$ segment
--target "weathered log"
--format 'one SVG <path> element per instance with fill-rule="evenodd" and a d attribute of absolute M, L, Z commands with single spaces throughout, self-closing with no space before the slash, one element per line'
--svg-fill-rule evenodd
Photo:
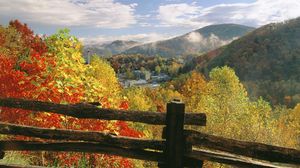
<path fill-rule="evenodd" d="M 120 147 L 105 145 L 95 142 L 47 142 L 31 141 L 33 142 L 25 141 L 0 141 L 0 150 L 7 151 L 50 151 L 59 152 L 63 151 L 68 152 L 76 152 L 95 153 L 113 155 L 129 158 L 151 161 L 162 163 L 165 161 L 163 157 L 163 153 L 158 151 L 152 151 L 140 149 L 136 149 Z M 185 161 L 185 166 L 191 166 L 195 163 L 196 159 L 190 158 Z"/>
<path fill-rule="evenodd" d="M 187 142 L 201 147 L 228 152 L 233 154 L 242 155 L 268 161 L 295 164 L 300 164 L 300 151 L 292 149 L 285 148 L 267 145 L 259 143 L 250 142 L 246 142 L 214 136 L 192 131 L 186 131 L 185 134 L 187 134 Z M 164 148 L 164 141 L 154 140 L 146 140 L 133 138 L 123 137 L 117 137 L 113 135 L 96 132 L 79 131 L 69 130 L 50 129 L 40 128 L 25 126 L 21 126 L 10 124 L 0 123 L 0 133 L 5 134 L 17 135 L 21 135 L 42 138 L 60 140 L 71 140 L 90 141 L 97 142 L 103 145 L 110 145 L 134 148 L 149 149 L 153 149 L 160 150 Z"/>
<path fill-rule="evenodd" d="M 299 167 L 299 165 L 295 165 L 278 163 L 255 159 L 248 157 L 240 155 L 237 155 L 220 151 L 215 151 L 207 149 L 197 149 L 186 155 L 187 158 L 190 159 L 192 158 L 198 160 L 206 160 L 214 162 L 222 163 L 245 168 L 294 168 Z"/>
<path fill-rule="evenodd" d="M 185 131 L 185 134 L 187 134 L 187 142 L 191 144 L 196 145 L 214 150 L 218 150 L 228 152 L 233 154 L 237 154 L 273 162 L 291 163 L 300 164 L 300 151 L 292 149 L 285 148 L 267 145 L 259 143 L 239 141 L 205 134 L 193 131 Z M 71 130 L 49 129 L 15 125 L 13 124 L 6 124 L 0 122 L 0 133 L 5 134 L 15 135 L 19 135 L 42 138 L 60 140 L 74 140 L 100 142 L 98 143 L 117 146 L 146 149 L 146 148 L 150 149 L 163 150 L 165 141 L 161 140 L 147 140 L 125 137 L 117 137 L 113 135 L 97 132 L 77 131 Z"/>
<path fill-rule="evenodd" d="M 154 151 L 149 151 L 140 149 L 136 149 L 126 148 L 104 145 L 94 142 L 39 142 L 17 141 L 0 141 L 0 149 L 4 151 L 53 151 L 60 152 L 58 151 L 77 152 L 96 153 L 113 155 L 130 158 L 138 159 L 143 160 L 154 161 L 164 163 L 163 153 Z M 195 150 L 190 153 L 185 155 L 184 162 L 184 166 L 194 166 L 195 161 L 203 160 L 214 161 L 227 164 L 244 167 L 255 168 L 291 168 L 297 166 L 279 164 L 271 163 L 264 161 L 254 160 L 250 158 L 240 156 L 236 156 L 231 154 L 227 154 L 223 152 L 218 152 L 207 150 Z"/>
<path fill-rule="evenodd" d="M 75 104 L 71 105 L 59 104 L 48 102 L 34 101 L 19 99 L 7 98 L 9 99 L 0 99 L 0 106 L 12 108 L 19 108 L 27 110 L 39 111 L 46 112 L 51 112 L 55 113 L 74 117 L 79 118 L 93 119 L 114 120 L 119 120 L 137 122 L 160 125 L 165 125 L 166 113 L 156 112 L 130 111 L 111 109 L 106 109 L 97 107 L 87 103 Z M 190 125 L 199 125 L 204 126 L 206 123 L 206 115 L 203 113 L 185 113 L 185 124 Z"/>
<path fill-rule="evenodd" d="M 254 158 L 268 161 L 272 162 L 276 162 L 294 164 L 300 164 L 300 151 L 294 149 L 286 148 L 275 146 L 268 145 L 260 143 L 240 141 L 206 134 L 194 131 L 186 131 L 185 133 L 187 137 L 187 141 L 192 144 L 209 149 L 222 151 L 231 153 L 233 154 L 242 155 Z"/>
<path fill-rule="evenodd" d="M 0 163 L 0 167 L 3 168 L 46 168 L 48 167 L 37 166 L 25 165 L 27 166 L 23 165 L 11 164 L 6 164 Z"/>
<path fill-rule="evenodd" d="M 30 141 L 32 142 L 26 141 L 0 141 L 0 149 L 4 151 L 54 151 L 58 152 L 60 151 L 75 152 L 98 153 L 104 154 L 115 155 L 130 158 L 152 161 L 162 162 L 162 152 L 147 151 L 142 149 L 136 149 L 104 145 L 100 143 L 94 142 L 46 142 Z"/>
<path fill-rule="evenodd" d="M 111 134 L 98 132 L 86 131 L 71 130 L 59 129 L 51 129 L 35 127 L 28 126 L 24 126 L 0 122 L 0 134 L 17 135 L 21 135 L 31 137 L 43 138 L 45 139 L 77 141 L 85 141 L 98 142 L 103 145 L 112 145 L 117 146 L 134 148 L 149 149 L 162 150 L 164 146 L 164 141 L 156 140 L 151 140 L 136 138 L 117 136 Z"/>

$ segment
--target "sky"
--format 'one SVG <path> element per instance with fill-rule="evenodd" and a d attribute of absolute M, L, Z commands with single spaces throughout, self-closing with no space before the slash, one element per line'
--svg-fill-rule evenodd
<path fill-rule="evenodd" d="M 257 27 L 274 22 L 280 22 L 300 16 L 300 0 L 99 0 L 98 0 L 0 0 L 0 25 L 7 25 L 10 20 L 18 18 L 21 22 L 26 23 L 38 34 L 45 34 L 49 35 L 55 33 L 58 29 L 69 28 L 72 34 L 76 36 L 86 44 L 104 43 L 115 40 L 133 40 L 145 43 L 165 39 L 184 34 L 193 30 L 214 24 L 231 23 L 240 24 L 248 26 Z"/>

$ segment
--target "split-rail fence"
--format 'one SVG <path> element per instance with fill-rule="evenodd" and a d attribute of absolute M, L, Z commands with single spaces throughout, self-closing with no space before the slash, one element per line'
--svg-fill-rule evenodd
<path fill-rule="evenodd" d="M 49 112 L 84 119 L 117 120 L 136 122 L 155 125 L 165 125 L 161 139 L 146 139 L 125 137 L 107 133 L 60 129 L 52 129 L 18 125 L 0 122 L 0 134 L 26 136 L 50 140 L 52 141 L 28 141 L 0 140 L 0 158 L 5 157 L 5 151 L 54 151 L 77 152 L 98 153 L 157 162 L 159 168 L 203 167 L 203 161 L 212 161 L 232 165 L 238 167 L 247 167 L 251 168 L 256 167 L 267 168 L 300 167 L 300 151 L 294 149 L 286 148 L 259 143 L 241 141 L 220 137 L 186 129 L 185 125 L 206 126 L 206 115 L 203 113 L 185 113 L 185 104 L 177 100 L 167 103 L 167 113 L 136 111 L 130 111 L 110 109 L 104 109 L 88 103 L 72 104 L 58 104 L 47 102 L 36 101 L 8 98 L 10 99 L 0 99 L 0 107 L 19 108 L 39 112 Z M 23 167 L 16 165 L 8 165 L 0 164 L 3 167 Z M 38 166 L 32 166 L 32 168 L 38 168 Z"/>

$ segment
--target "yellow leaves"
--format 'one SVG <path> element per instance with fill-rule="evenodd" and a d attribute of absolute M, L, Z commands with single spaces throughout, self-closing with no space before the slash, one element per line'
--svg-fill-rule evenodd
<path fill-rule="evenodd" d="M 201 74 L 193 71 L 190 76 L 185 82 L 180 91 L 184 96 L 189 97 L 193 95 L 200 94 L 201 94 L 205 92 L 207 83 L 204 76 Z"/>
<path fill-rule="evenodd" d="M 35 118 L 35 120 L 41 122 L 43 120 L 39 117 Z"/>
<path fill-rule="evenodd" d="M 45 115 L 49 116 L 53 115 L 51 113 L 45 112 L 44 113 Z"/>
<path fill-rule="evenodd" d="M 118 134 L 120 133 L 116 130 L 113 130 L 113 134 L 116 136 L 120 135 Z"/>
<path fill-rule="evenodd" d="M 97 56 L 93 56 L 91 62 L 91 64 L 87 65 L 84 75 L 84 79 L 85 95 L 87 100 L 93 99 L 94 100 L 99 100 L 106 96 L 108 103 L 110 103 L 113 107 L 117 108 L 120 104 L 120 91 L 121 89 L 115 73 L 113 69 L 109 64 L 109 63 L 102 59 Z"/>
<path fill-rule="evenodd" d="M 226 66 L 224 67 L 219 68 L 215 68 L 209 73 L 210 79 L 211 77 L 210 85 L 214 85 L 211 87 L 215 87 L 216 91 L 225 92 L 229 95 L 234 94 L 240 94 L 240 96 L 245 97 L 247 96 L 246 90 L 240 82 L 233 69 L 230 68 Z"/>
<path fill-rule="evenodd" d="M 300 103 L 298 103 L 295 107 L 293 111 L 294 111 L 294 113 L 298 114 L 300 119 Z"/>
<path fill-rule="evenodd" d="M 145 89 L 141 88 L 130 88 L 126 90 L 125 91 L 125 95 L 128 99 L 129 103 L 129 108 L 132 110 L 138 110 L 145 111 L 149 111 L 154 105 L 151 100 L 146 94 Z"/>
<path fill-rule="evenodd" d="M 60 118 L 62 121 L 66 121 L 68 119 L 66 117 L 61 115 Z"/>
<path fill-rule="evenodd" d="M 21 85 L 25 83 L 25 81 L 19 81 L 18 84 Z"/>
<path fill-rule="evenodd" d="M 51 126 L 50 129 L 54 129 L 53 130 L 57 128 L 53 126 Z"/>
<path fill-rule="evenodd" d="M 206 81 L 198 73 L 192 73 L 191 78 L 186 80 L 181 90 L 181 91 L 185 97 L 186 107 L 188 111 L 204 111 L 208 117 L 207 126 L 200 130 L 212 134 L 243 140 L 279 144 L 283 145 L 283 141 L 279 138 L 285 134 L 278 130 L 289 130 L 284 123 L 277 125 L 279 123 L 273 119 L 271 105 L 262 99 L 258 99 L 257 101 L 250 101 L 247 95 L 247 93 L 244 87 L 230 67 L 214 68 L 210 73 L 210 80 Z M 291 145 L 294 143 L 293 134 L 288 133 L 289 139 L 282 138 Z M 299 118 L 298 122 L 300 123 L 300 112 L 298 112 Z M 294 109 L 300 110 L 300 105 Z M 293 127 L 295 128 L 298 126 L 294 123 Z"/>
<path fill-rule="evenodd" d="M 53 55 L 56 63 L 56 67 L 50 72 L 52 77 L 53 75 L 56 82 L 55 85 L 58 89 L 58 93 L 65 93 L 70 96 L 78 93 L 78 89 L 83 87 L 84 82 L 90 82 L 85 80 L 85 74 L 87 67 L 83 63 L 84 61 L 81 52 L 81 44 L 76 37 L 70 35 L 68 30 L 60 30 L 59 32 L 53 35 L 46 38 L 46 41 L 49 49 L 50 55 Z M 77 89 L 72 89 L 76 87 Z"/>

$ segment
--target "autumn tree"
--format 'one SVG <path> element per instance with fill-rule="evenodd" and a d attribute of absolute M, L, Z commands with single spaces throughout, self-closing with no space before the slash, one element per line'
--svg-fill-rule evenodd
<path fill-rule="evenodd" d="M 107 61 L 103 59 L 96 55 L 95 55 L 91 57 L 91 62 L 86 68 L 84 77 L 86 82 L 84 82 L 85 92 L 85 101 L 90 102 L 101 101 L 99 102 L 106 103 L 106 107 L 112 107 L 117 108 L 120 104 L 122 100 L 120 100 L 121 88 L 116 76 L 116 74 L 114 70 Z"/>
<path fill-rule="evenodd" d="M 45 38 L 40 37 L 36 35 L 30 30 L 26 24 L 23 24 L 18 21 L 12 21 L 8 27 L 0 27 L 0 79 L 1 83 L 0 88 L 0 98 L 20 98 L 54 102 L 59 103 L 76 103 L 84 101 L 95 101 L 100 102 L 102 108 L 108 108 L 113 107 L 115 108 L 128 109 L 128 102 L 119 95 L 120 89 L 115 74 L 109 64 L 101 60 L 94 59 L 91 65 L 85 65 L 81 52 L 82 45 L 77 38 L 69 34 L 69 30 L 62 30 L 57 33 Z M 33 113 L 25 110 L 15 109 L 1 108 L 1 121 L 20 124 L 44 127 L 89 130 L 112 132 L 125 136 L 139 137 L 144 134 L 137 131 L 131 127 L 125 122 L 119 121 L 112 122 L 97 120 L 81 120 L 74 118 L 56 114 L 48 113 Z M 78 165 L 83 158 L 95 158 L 89 161 L 89 165 L 93 166 L 101 164 L 107 167 L 113 167 L 117 162 L 119 167 L 133 167 L 131 160 L 113 156 L 88 154 L 84 156 L 78 153 L 58 153 L 60 154 L 49 153 L 48 157 L 43 156 L 44 163 L 38 162 L 43 165 L 51 164 L 54 160 L 59 160 L 59 166 L 65 166 Z"/>
<path fill-rule="evenodd" d="M 133 110 L 148 111 L 154 111 L 155 109 L 155 107 L 151 99 L 146 95 L 146 91 L 145 88 L 135 87 L 131 87 L 133 88 L 129 88 L 125 90 L 124 91 L 124 97 L 125 95 L 128 100 L 129 104 L 129 109 Z"/>
<path fill-rule="evenodd" d="M 259 142 L 276 145 L 294 147 L 297 140 L 294 134 L 291 134 L 285 137 L 284 131 L 291 130 L 286 128 L 284 123 L 288 119 L 282 119 L 281 124 L 272 111 L 270 104 L 262 99 L 261 98 L 255 101 L 251 101 L 248 97 L 247 92 L 232 68 L 226 67 L 214 68 L 209 74 L 209 80 L 206 81 L 203 76 L 194 72 L 190 76 L 193 78 L 186 78 L 180 86 L 179 89 L 185 98 L 188 111 L 197 112 L 205 112 L 208 119 L 206 127 L 198 128 L 191 127 L 194 129 L 198 129 L 200 131 L 224 137 L 248 141 Z M 207 162 L 204 167 L 231 167 L 226 165 L 215 164 Z"/>
<path fill-rule="evenodd" d="M 299 134 L 300 136 L 300 104 L 298 104 L 293 108 L 295 109 L 289 109 L 284 106 L 277 106 L 274 110 L 275 115 L 276 119 L 277 122 L 274 122 L 274 126 L 278 128 L 276 133 L 277 133 L 282 136 L 276 137 L 277 143 L 277 145 L 283 146 L 291 148 L 295 148 L 300 149 Z"/>

